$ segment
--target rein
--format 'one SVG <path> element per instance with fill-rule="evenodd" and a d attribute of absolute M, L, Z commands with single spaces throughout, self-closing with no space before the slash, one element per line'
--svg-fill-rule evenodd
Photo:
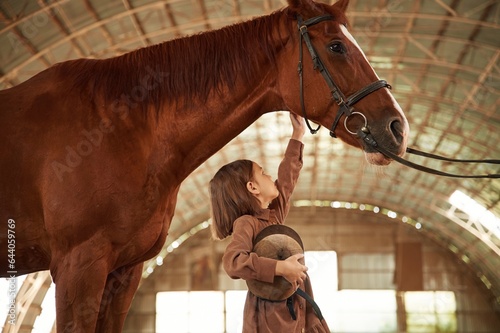
<path fill-rule="evenodd" d="M 385 80 L 378 80 L 366 86 L 352 95 L 346 98 L 334 81 L 320 58 L 311 42 L 307 28 L 320 22 L 333 19 L 332 15 L 323 15 L 311 18 L 304 21 L 300 15 L 297 18 L 298 22 L 299 38 L 299 58 L 298 67 L 301 110 L 307 126 L 312 134 L 317 133 L 321 125 L 314 129 L 310 125 L 306 112 L 304 100 L 302 63 L 303 59 L 303 54 L 302 39 L 304 41 L 313 61 L 313 69 L 319 71 L 322 75 L 330 89 L 332 97 L 340 108 L 330 129 L 330 135 L 336 139 L 335 130 L 341 117 L 345 114 L 344 126 L 348 133 L 353 135 L 357 135 L 369 145 L 382 154 L 402 164 L 420 171 L 426 172 L 431 174 L 456 178 L 500 178 L 500 174 L 468 175 L 459 175 L 444 172 L 420 165 L 404 159 L 386 149 L 378 144 L 369 130 L 367 124 L 367 119 L 362 113 L 355 111 L 353 105 L 365 97 L 381 88 L 392 88 Z M 406 152 L 412 154 L 449 162 L 464 163 L 477 163 L 500 164 L 500 160 L 490 159 L 479 160 L 469 159 L 459 159 L 449 158 L 424 152 L 411 148 L 407 148 Z M 348 129 L 346 122 L 350 115 L 358 115 L 364 118 L 365 125 L 359 130 L 355 132 Z"/>
<path fill-rule="evenodd" d="M 469 175 L 461 175 L 448 173 L 427 167 L 420 165 L 404 159 L 393 153 L 377 143 L 368 129 L 365 125 L 356 134 L 363 139 L 367 143 L 379 152 L 388 157 L 402 164 L 420 171 L 426 172 L 431 174 L 456 178 L 500 178 L 500 174 Z M 412 154 L 444 161 L 460 163 L 477 163 L 500 164 L 500 160 L 490 159 L 481 160 L 469 159 L 457 159 L 449 158 L 424 152 L 411 148 L 407 148 L 407 152 Z"/>

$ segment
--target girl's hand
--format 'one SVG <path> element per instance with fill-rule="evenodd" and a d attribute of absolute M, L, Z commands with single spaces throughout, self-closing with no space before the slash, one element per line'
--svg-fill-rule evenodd
<path fill-rule="evenodd" d="M 292 135 L 292 139 L 299 140 L 297 141 L 302 141 L 306 129 L 305 124 L 303 117 L 294 114 L 290 112 L 290 117 L 293 129 Z"/>
<path fill-rule="evenodd" d="M 305 256 L 302 254 L 295 254 L 283 261 L 278 261 L 276 268 L 275 276 L 282 276 L 296 288 L 299 288 L 300 283 L 304 282 L 307 277 L 305 273 L 308 269 L 305 265 L 303 265 L 298 261 Z"/>

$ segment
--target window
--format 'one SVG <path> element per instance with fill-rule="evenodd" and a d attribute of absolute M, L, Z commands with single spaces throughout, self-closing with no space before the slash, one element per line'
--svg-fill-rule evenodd
<path fill-rule="evenodd" d="M 340 275 L 341 285 L 341 289 L 372 289 L 376 290 L 387 289 L 394 289 L 393 278 L 394 280 L 394 261 L 395 263 L 394 254 L 376 253 L 378 254 L 346 254 L 341 257 L 341 270 Z"/>
<path fill-rule="evenodd" d="M 335 251 L 305 251 L 305 263 L 308 268 L 307 274 L 310 276 L 315 301 L 318 305 L 327 323 L 332 323 L 336 322 L 335 301 L 334 301 L 337 297 L 338 290 L 337 255 Z M 330 329 L 332 329 L 331 324 L 329 324 Z"/>
<path fill-rule="evenodd" d="M 334 332 L 358 332 L 362 333 L 389 332 L 397 332 L 397 307 L 395 294 L 395 290 L 341 290 L 336 295 L 334 299 L 332 300 L 335 306 L 335 320 L 331 322 L 330 327 Z"/>
<path fill-rule="evenodd" d="M 450 291 L 428 291 L 424 292 L 406 292 L 404 297 L 407 316 L 406 325 L 407 323 L 407 332 L 411 333 L 424 332 L 457 332 L 456 307 L 456 302 L 454 293 Z"/>
<path fill-rule="evenodd" d="M 226 292 L 226 333 L 237 333 L 242 332 L 243 316 L 244 303 L 245 303 L 247 292 L 246 290 L 230 290 Z"/>
<path fill-rule="evenodd" d="M 161 292 L 157 294 L 156 303 L 157 312 L 156 317 L 156 332 L 162 332 L 191 333 L 224 333 L 224 292 L 217 292 L 207 291 L 205 292 Z"/>

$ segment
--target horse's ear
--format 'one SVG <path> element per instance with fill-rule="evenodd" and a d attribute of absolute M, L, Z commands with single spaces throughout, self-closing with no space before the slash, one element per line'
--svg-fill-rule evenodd
<path fill-rule="evenodd" d="M 295 12 L 302 15 L 305 18 L 314 17 L 312 16 L 318 15 L 317 14 L 319 10 L 317 5 L 311 0 L 287 0 L 288 3 L 290 8 L 291 9 Z"/>
<path fill-rule="evenodd" d="M 289 6 L 294 12 L 299 14 L 306 18 L 312 17 L 318 15 L 321 11 L 319 6 L 312 0 L 287 0 Z M 339 0 L 333 4 L 333 8 L 334 7 L 343 13 L 345 13 L 349 4 L 349 0 Z"/>
<path fill-rule="evenodd" d="M 344 13 L 345 13 L 347 9 L 349 4 L 349 0 L 338 0 L 333 6 L 337 8 Z"/>

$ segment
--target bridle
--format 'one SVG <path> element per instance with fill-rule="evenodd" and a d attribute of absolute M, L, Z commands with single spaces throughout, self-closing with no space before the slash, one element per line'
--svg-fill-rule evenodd
<path fill-rule="evenodd" d="M 321 125 L 314 129 L 310 124 L 306 112 L 304 100 L 303 83 L 303 65 L 302 67 L 303 54 L 302 39 L 304 41 L 312 59 L 314 69 L 319 71 L 325 80 L 330 90 L 331 95 L 339 107 L 338 111 L 330 130 L 330 135 L 336 139 L 335 130 L 342 116 L 345 115 L 344 126 L 348 133 L 359 136 L 366 143 L 382 154 L 400 163 L 418 170 L 437 175 L 459 178 L 500 178 L 500 174 L 472 175 L 460 175 L 452 174 L 433 169 L 405 160 L 378 144 L 369 130 L 366 116 L 354 109 L 353 105 L 365 97 L 381 88 L 392 88 L 385 80 L 378 80 L 366 86 L 350 96 L 346 98 L 335 82 L 313 46 L 307 28 L 320 22 L 333 19 L 332 15 L 323 15 L 311 18 L 304 21 L 300 15 L 298 15 L 299 47 L 299 57 L 298 68 L 300 96 L 300 102 L 303 116 L 307 126 L 312 135 L 317 133 Z M 412 148 L 407 148 L 405 152 L 426 157 L 450 162 L 471 163 L 479 163 L 500 164 L 500 160 L 486 159 L 488 160 L 468 160 L 454 159 L 423 152 Z M 360 115 L 364 120 L 364 125 L 357 131 L 351 131 L 347 126 L 347 118 L 353 115 Z"/>
<path fill-rule="evenodd" d="M 350 116 L 353 114 L 359 114 L 365 117 L 361 113 L 354 111 L 353 105 L 365 97 L 381 88 L 392 88 L 385 80 L 380 80 L 373 82 L 347 98 L 345 96 L 334 81 L 312 44 L 307 28 L 320 22 L 333 19 L 332 15 L 322 15 L 303 21 L 302 17 L 298 15 L 299 45 L 299 60 L 298 67 L 300 91 L 300 100 L 302 112 L 308 128 L 313 135 L 321 128 L 320 124 L 316 129 L 312 128 L 308 120 L 304 103 L 302 62 L 303 58 L 302 45 L 302 39 L 303 39 L 311 56 L 313 63 L 313 68 L 321 73 L 327 84 L 330 89 L 331 95 L 339 107 L 338 112 L 330 129 L 330 135 L 336 139 L 335 130 L 342 115 Z"/>

